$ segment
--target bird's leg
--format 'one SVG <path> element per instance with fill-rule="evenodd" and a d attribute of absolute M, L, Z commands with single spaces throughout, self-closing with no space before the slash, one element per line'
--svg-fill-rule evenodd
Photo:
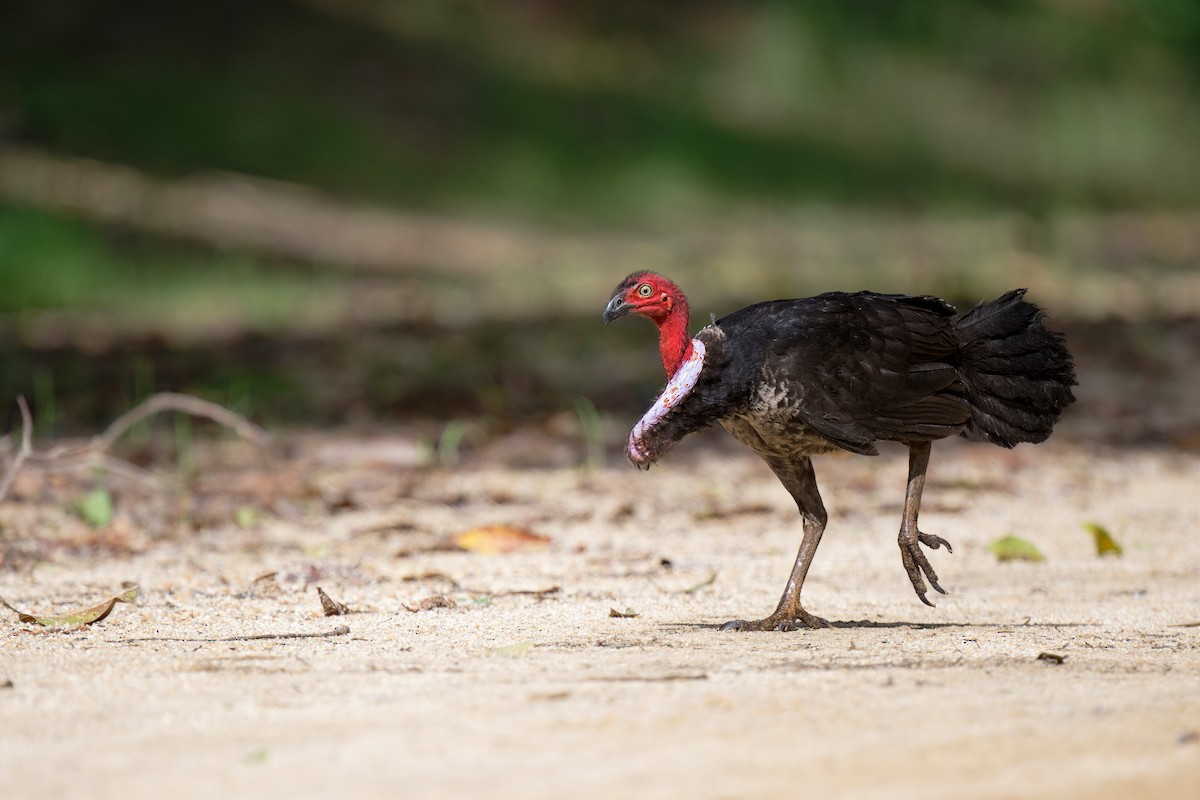
<path fill-rule="evenodd" d="M 925 580 L 939 593 L 946 594 L 945 590 L 939 585 L 937 575 L 919 545 L 923 544 L 933 549 L 943 546 L 952 553 L 952 547 L 948 541 L 940 537 L 920 532 L 918 528 L 918 517 L 923 489 L 931 450 L 931 442 L 918 442 L 910 445 L 907 491 L 902 522 L 898 538 L 903 564 L 914 589 L 921 601 L 930 606 L 934 605 L 927 598 Z"/>
<path fill-rule="evenodd" d="M 756 621 L 733 620 L 722 625 L 722 630 L 750 631 L 790 631 L 802 626 L 811 628 L 830 627 L 827 621 L 804 610 L 800 601 L 801 588 L 818 546 L 827 521 L 827 515 L 821 499 L 810 459 L 805 457 L 795 461 L 767 461 L 797 503 L 803 522 L 804 533 L 797 557 L 777 608 L 770 616 Z"/>

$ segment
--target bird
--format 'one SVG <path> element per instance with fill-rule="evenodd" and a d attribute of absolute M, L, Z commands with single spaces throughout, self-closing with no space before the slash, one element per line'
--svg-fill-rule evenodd
<path fill-rule="evenodd" d="M 1013 289 L 958 316 L 955 307 L 939 297 L 869 292 L 830 292 L 807 298 L 760 302 L 730 313 L 689 336 L 690 315 L 687 297 L 675 282 L 653 271 L 637 271 L 618 283 L 601 316 L 606 324 L 632 313 L 657 325 L 662 364 L 668 380 L 661 394 L 630 432 L 626 449 L 630 462 L 645 470 L 685 436 L 717 424 L 761 457 L 794 499 L 802 520 L 801 546 L 775 612 L 759 620 L 729 620 L 721 629 L 737 631 L 784 631 L 831 626 L 828 621 L 805 610 L 800 593 L 828 521 L 815 476 L 811 457 L 840 450 L 874 457 L 880 441 L 897 442 L 908 447 L 908 478 L 898 540 L 903 567 L 919 600 L 932 607 L 927 587 L 946 595 L 922 547 L 953 551 L 948 540 L 919 530 L 918 517 L 933 442 L 954 435 L 1007 448 L 1046 440 L 1065 409 L 1074 402 L 1075 366 L 1062 334 L 1047 327 L 1043 310 L 1024 299 L 1027 289 Z"/>

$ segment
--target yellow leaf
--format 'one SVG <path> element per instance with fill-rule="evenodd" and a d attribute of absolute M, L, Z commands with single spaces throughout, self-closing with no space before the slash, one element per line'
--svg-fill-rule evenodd
<path fill-rule="evenodd" d="M 531 641 L 522 641 L 493 651 L 498 655 L 503 657 L 512 658 L 519 657 L 530 651 L 536 645 Z"/>
<path fill-rule="evenodd" d="M 1105 527 L 1096 522 L 1089 522 L 1084 524 L 1085 529 L 1089 530 L 1092 534 L 1094 538 L 1098 555 L 1102 556 L 1107 555 L 1121 556 L 1123 553 L 1123 548 L 1112 537 Z"/>
<path fill-rule="evenodd" d="M 473 528 L 456 535 L 453 541 L 456 546 L 465 551 L 488 554 L 492 554 L 544 549 L 550 542 L 548 538 L 517 527 L 502 525 L 490 525 Z"/>
<path fill-rule="evenodd" d="M 1015 536 L 1009 535 L 993 542 L 988 545 L 988 550 L 997 556 L 999 561 L 1007 561 L 1020 560 L 1038 562 L 1044 561 L 1045 557 L 1033 543 Z"/>
<path fill-rule="evenodd" d="M 717 577 L 718 573 L 714 571 L 707 578 L 692 586 L 683 590 L 683 593 L 689 594 L 693 594 L 713 584 Z"/>
<path fill-rule="evenodd" d="M 19 611 L 0 598 L 0 604 L 17 614 L 20 622 L 49 626 L 61 626 L 88 625 L 102 620 L 109 615 L 117 603 L 134 603 L 140 590 L 135 586 L 126 591 L 104 602 L 90 608 L 56 616 L 38 616 Z"/>
<path fill-rule="evenodd" d="M 77 503 L 75 508 L 79 516 L 94 528 L 104 527 L 113 519 L 114 509 L 111 495 L 105 490 L 99 488 L 92 491 Z"/>

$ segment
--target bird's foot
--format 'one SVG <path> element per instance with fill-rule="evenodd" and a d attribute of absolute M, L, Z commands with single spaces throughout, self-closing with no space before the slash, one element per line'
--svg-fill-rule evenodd
<path fill-rule="evenodd" d="M 793 631 L 803 627 L 815 629 L 831 627 L 830 623 L 823 618 L 813 615 L 802 609 L 792 612 L 783 612 L 777 611 L 764 619 L 751 621 L 743 620 L 732 620 L 723 624 L 719 630 L 726 631 Z"/>
<path fill-rule="evenodd" d="M 954 551 L 948 541 L 940 537 L 915 530 L 902 528 L 898 538 L 903 564 L 914 590 L 922 602 L 929 606 L 935 605 L 926 598 L 926 578 L 931 587 L 940 594 L 948 594 L 939 584 L 937 576 L 924 552 L 920 548 L 921 543 L 934 550 L 944 546 L 950 554 Z"/>

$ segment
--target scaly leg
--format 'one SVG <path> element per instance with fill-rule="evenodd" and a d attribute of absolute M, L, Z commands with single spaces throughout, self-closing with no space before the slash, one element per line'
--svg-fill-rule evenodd
<path fill-rule="evenodd" d="M 805 456 L 797 461 L 767 461 L 796 502 L 802 518 L 804 531 L 798 554 L 781 599 L 775 612 L 763 619 L 753 621 L 733 620 L 722 625 L 721 630 L 752 631 L 791 631 L 802 625 L 810 628 L 829 627 L 828 621 L 804 611 L 800 601 L 801 588 L 818 546 L 827 521 L 827 515 L 818 490 L 811 460 Z"/>
<path fill-rule="evenodd" d="M 903 564 L 914 589 L 921 601 L 927 605 L 934 606 L 926 597 L 925 578 L 938 593 L 947 594 L 939 584 L 937 576 L 919 545 L 923 544 L 935 550 L 944 545 L 949 552 L 953 552 L 950 543 L 944 539 L 930 534 L 921 533 L 918 528 L 918 517 L 923 489 L 931 451 L 931 442 L 918 442 L 910 445 L 908 481 L 903 517 L 898 539 Z"/>

